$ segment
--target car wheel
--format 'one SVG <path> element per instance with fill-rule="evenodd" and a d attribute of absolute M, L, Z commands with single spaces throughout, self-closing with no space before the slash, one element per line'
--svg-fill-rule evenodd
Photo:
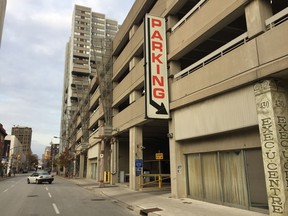
<path fill-rule="evenodd" d="M 30 184 L 30 180 L 28 179 L 27 178 L 27 183 Z"/>
<path fill-rule="evenodd" d="M 51 182 L 53 181 L 49 181 L 49 184 L 53 183 Z"/>

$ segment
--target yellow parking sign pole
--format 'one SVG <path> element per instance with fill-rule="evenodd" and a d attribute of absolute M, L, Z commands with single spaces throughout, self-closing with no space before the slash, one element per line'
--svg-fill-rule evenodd
<path fill-rule="evenodd" d="M 159 171 L 158 182 L 159 185 L 158 186 L 160 190 L 162 187 L 162 178 L 161 173 L 162 175 L 161 166 L 161 160 L 163 160 L 164 156 L 163 157 L 163 152 L 162 154 L 159 150 L 159 152 L 155 154 L 156 160 L 158 160 Z"/>

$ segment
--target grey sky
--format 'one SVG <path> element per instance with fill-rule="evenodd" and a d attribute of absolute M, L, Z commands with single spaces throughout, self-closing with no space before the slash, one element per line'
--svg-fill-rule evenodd
<path fill-rule="evenodd" d="M 0 51 L 0 122 L 10 135 L 13 125 L 32 127 L 33 132 L 32 137 L 32 152 L 40 156 L 44 152 L 45 146 L 49 145 L 51 141 L 55 143 L 60 142 L 52 136 L 58 136 L 60 132 L 60 125 L 64 67 L 64 63 L 65 47 L 71 33 L 71 24 L 73 8 L 75 4 L 91 7 L 93 11 L 106 14 L 106 18 L 115 19 L 121 24 L 127 15 L 135 0 L 60 0 L 8 0 L 7 5 Z"/>

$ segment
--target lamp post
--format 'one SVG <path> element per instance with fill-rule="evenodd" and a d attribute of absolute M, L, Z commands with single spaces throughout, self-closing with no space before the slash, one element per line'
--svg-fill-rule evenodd
<path fill-rule="evenodd" d="M 52 173 L 54 168 L 53 167 L 53 154 L 54 156 L 53 151 L 53 143 L 52 138 L 50 144 L 51 146 L 50 151 L 51 165 L 51 171 Z"/>

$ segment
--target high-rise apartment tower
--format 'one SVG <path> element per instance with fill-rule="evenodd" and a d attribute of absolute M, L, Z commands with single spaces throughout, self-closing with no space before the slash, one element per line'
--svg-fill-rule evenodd
<path fill-rule="evenodd" d="M 88 98 L 88 94 L 90 86 L 90 82 L 96 75 L 95 59 L 97 55 L 101 55 L 103 51 L 102 47 L 96 47 L 95 42 L 100 39 L 112 39 L 118 30 L 119 29 L 118 22 L 110 19 L 106 19 L 104 14 L 93 12 L 91 8 L 78 5 L 75 5 L 72 18 L 72 28 L 71 35 L 66 47 L 65 67 L 64 84 L 61 127 L 61 142 L 60 151 L 62 150 L 64 145 L 68 143 L 73 144 L 76 140 L 77 128 L 73 127 L 74 123 L 72 122 L 77 118 L 77 114 L 83 116 L 88 116 L 83 112 L 87 112 L 81 108 L 81 102 L 83 98 Z M 83 134 L 88 133 L 85 128 L 84 124 L 82 124 Z"/>

